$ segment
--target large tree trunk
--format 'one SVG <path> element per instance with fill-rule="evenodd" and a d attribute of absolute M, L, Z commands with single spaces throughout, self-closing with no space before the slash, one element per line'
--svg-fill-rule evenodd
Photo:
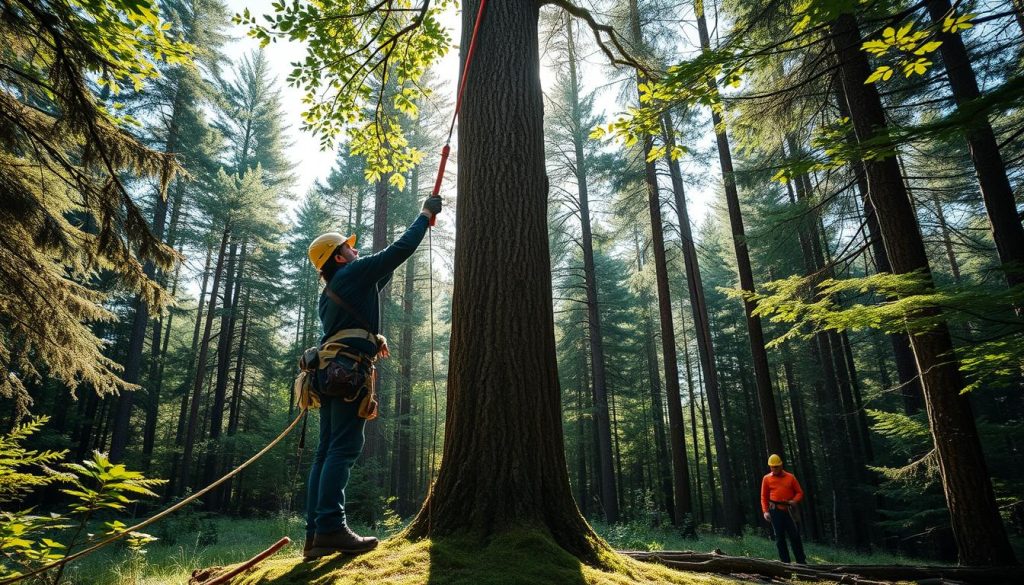
<path fill-rule="evenodd" d="M 757 302 L 744 299 L 744 305 L 758 401 L 764 433 L 767 453 L 776 453 L 784 456 L 784 449 L 771 380 L 771 376 L 761 320 L 753 314 Z M 754 293 L 754 282 L 738 193 L 733 172 L 731 149 L 725 126 L 718 109 L 712 107 L 712 116 L 727 203 L 741 289 L 747 293 Z M 701 47 L 705 51 L 710 50 L 710 40 L 702 4 L 698 1 L 695 6 Z M 714 79 L 708 79 L 708 86 L 714 95 L 718 92 Z"/>
<path fill-rule="evenodd" d="M 682 177 L 678 162 L 671 159 L 670 154 L 675 145 L 674 129 L 670 115 L 666 113 L 663 119 L 663 128 L 666 146 L 666 161 L 669 167 L 675 198 L 690 303 L 697 339 L 698 356 L 701 365 L 714 437 L 716 458 L 721 479 L 723 515 L 725 533 L 734 536 L 742 534 L 743 515 L 736 497 L 736 487 L 733 482 L 732 464 L 727 450 L 724 421 L 722 414 L 718 373 L 699 263 L 691 227 Z"/>
<path fill-rule="evenodd" d="M 971 158 L 974 166 L 1000 261 L 1006 266 L 1015 269 L 1005 273 L 1009 286 L 1024 284 L 1024 233 L 1013 192 L 993 129 L 985 116 L 973 121 L 972 125 L 965 133 Z M 977 99 L 981 95 L 972 65 L 961 35 L 954 33 L 941 33 L 939 50 L 956 103 L 960 106 Z M 927 0 L 926 7 L 933 23 L 940 24 L 953 10 L 949 0 Z"/>
<path fill-rule="evenodd" d="M 594 400 L 594 416 L 597 427 L 601 485 L 601 499 L 605 520 L 610 523 L 617 523 L 619 516 L 615 474 L 613 468 L 613 462 L 604 351 L 599 312 L 589 200 L 587 161 L 584 152 L 584 144 L 586 137 L 579 105 L 579 91 L 576 59 L 571 17 L 567 17 L 566 24 L 570 80 L 571 118 L 575 163 L 575 172 L 578 190 L 587 310 L 588 337 Z"/>
<path fill-rule="evenodd" d="M 911 334 L 910 338 L 921 376 L 925 402 L 960 561 L 965 564 L 1014 564 L 1016 560 L 1000 518 L 976 425 L 968 398 L 960 393 L 964 386 L 948 328 L 941 320 L 929 332 Z M 895 158 L 864 160 L 871 199 L 894 273 L 903 274 L 918 272 L 929 278 L 931 273 L 922 237 Z M 885 113 L 876 86 L 864 83 L 871 71 L 862 49 L 856 17 L 847 12 L 830 23 L 834 46 L 840 61 L 840 74 L 857 139 L 862 142 L 886 133 Z M 939 309 L 924 309 L 925 316 L 939 317 Z"/>
<path fill-rule="evenodd" d="M 920 411 L 923 399 L 921 386 L 908 334 L 903 332 L 888 335 L 893 350 L 899 381 L 899 388 L 903 401 L 905 415 L 912 415 Z M 852 159 L 850 163 L 862 201 L 867 232 L 877 273 L 891 273 L 892 269 L 882 237 L 875 210 L 870 200 L 866 172 L 862 161 Z M 840 86 L 837 90 L 837 104 L 840 117 L 850 118 L 844 90 Z M 846 140 L 852 145 L 856 146 L 856 134 L 851 131 L 846 134 Z"/>
<path fill-rule="evenodd" d="M 560 391 L 557 372 L 547 229 L 548 186 L 544 166 L 543 107 L 539 75 L 538 22 L 540 4 L 531 0 L 507 0 L 489 4 L 478 35 L 482 42 L 473 62 L 460 120 L 456 246 L 444 453 L 434 490 L 406 533 L 411 537 L 439 536 L 457 533 L 485 538 L 517 526 L 545 529 L 561 547 L 583 560 L 598 564 L 601 544 L 572 501 L 563 444 Z M 463 3 L 462 47 L 468 47 L 478 0 Z M 509 253 L 511 243 L 517 243 L 514 255 Z"/>

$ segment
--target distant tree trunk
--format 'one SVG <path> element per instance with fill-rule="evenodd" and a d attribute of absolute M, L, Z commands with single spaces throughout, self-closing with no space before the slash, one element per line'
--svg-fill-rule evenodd
<path fill-rule="evenodd" d="M 672 460 L 675 516 L 674 521 L 677 526 L 686 526 L 686 516 L 692 514 L 692 505 L 679 382 L 678 362 L 671 304 L 671 296 L 667 270 L 667 261 L 663 231 L 663 223 L 656 167 L 650 156 L 654 141 L 650 135 L 644 135 L 642 140 L 649 213 L 650 217 L 662 342 L 662 356 L 665 380 L 669 426 L 669 444 Z M 643 43 L 636 0 L 630 0 L 630 12 L 633 37 L 638 45 Z M 643 76 L 637 73 L 637 85 L 645 83 Z"/>
<path fill-rule="evenodd" d="M 960 393 L 963 386 L 948 327 L 941 320 L 929 332 L 912 334 L 910 338 L 921 376 L 925 402 L 961 563 L 974 565 L 989 564 L 1014 564 L 1016 560 L 1000 518 L 971 407 L 967 397 Z M 896 274 L 919 272 L 930 278 L 930 269 L 922 237 L 895 158 L 883 158 L 864 161 L 870 194 L 890 261 Z M 870 73 L 866 55 L 860 50 L 861 38 L 854 15 L 846 12 L 830 23 L 834 46 L 840 61 L 840 74 L 857 139 L 863 141 L 886 133 L 885 113 L 876 86 L 863 83 Z M 939 309 L 925 309 L 923 314 L 938 317 Z"/>
<path fill-rule="evenodd" d="M 1006 273 L 1006 279 L 1010 287 L 1024 283 L 1024 232 L 1013 192 L 994 132 L 985 116 L 972 121 L 971 127 L 964 131 L 987 213 L 992 234 L 1000 261 L 1006 266 L 1015 269 Z M 969 55 L 960 34 L 952 33 L 940 33 L 941 44 L 938 49 L 943 61 L 954 99 L 959 107 L 978 99 L 981 95 Z M 940 25 L 945 18 L 952 15 L 953 8 L 949 0 L 927 0 L 925 4 L 933 23 Z"/>
<path fill-rule="evenodd" d="M 379 489 L 385 487 L 383 469 L 384 471 L 385 443 L 384 429 L 381 419 L 366 425 L 364 432 L 366 437 L 364 449 L 359 463 L 365 467 L 373 485 Z M 376 182 L 373 228 L 372 252 L 375 253 L 387 247 L 389 231 L 388 220 L 388 197 L 389 191 L 386 179 L 382 178 Z M 390 367 L 384 361 L 377 364 L 377 390 L 386 387 Z M 380 333 L 385 335 L 385 325 L 383 311 L 387 295 L 386 289 L 380 293 Z M 377 510 L 375 506 L 370 506 L 369 513 L 372 520 L 376 519 Z"/>
<path fill-rule="evenodd" d="M 842 373 L 837 371 L 836 352 L 830 332 L 820 331 L 814 335 L 811 348 L 812 361 L 822 373 L 818 387 L 819 409 L 827 435 L 826 453 L 829 467 L 835 477 L 835 489 L 840 495 L 838 519 L 839 531 L 843 534 L 844 542 L 865 550 L 870 546 L 867 524 L 867 513 L 857 513 L 862 506 L 855 485 L 861 482 L 864 472 L 863 463 L 858 452 L 857 428 L 850 423 L 851 413 L 843 407 L 845 393 Z M 824 259 L 816 230 L 801 227 L 797 232 L 806 275 L 828 276 L 830 272 L 824 265 Z M 801 175 L 792 180 L 797 195 L 787 182 L 787 188 L 791 203 L 796 204 L 798 200 L 807 204 L 809 193 Z M 795 154 L 795 142 L 787 138 L 791 156 Z"/>
<path fill-rule="evenodd" d="M 563 549 L 588 563 L 603 564 L 599 551 L 603 547 L 574 504 L 569 485 L 562 432 L 561 401 L 557 370 L 547 228 L 548 185 L 544 165 L 543 108 L 539 71 L 538 22 L 540 4 L 531 0 L 508 0 L 489 4 L 478 36 L 486 42 L 475 56 L 459 124 L 458 200 L 448 390 L 444 451 L 434 489 L 406 533 L 410 538 L 454 534 L 483 539 L 519 526 L 547 531 Z M 462 47 L 467 47 L 479 1 L 469 0 L 462 5 Z M 509 242 L 530 242 L 509 254 Z"/>
<path fill-rule="evenodd" d="M 227 262 L 221 319 L 216 360 L 216 375 L 213 394 L 213 401 L 209 416 L 210 427 L 209 436 L 211 448 L 206 455 L 203 479 L 203 485 L 212 483 L 218 475 L 222 453 L 220 438 L 222 433 L 227 396 L 228 379 L 230 375 L 231 351 L 233 344 L 235 319 L 241 287 L 241 278 L 244 271 L 248 243 L 244 240 L 239 254 L 237 241 L 231 244 Z M 219 507 L 219 492 L 206 500 L 206 509 L 211 510 Z M 236 272 L 236 258 L 238 265 Z"/>
<path fill-rule="evenodd" d="M 933 204 L 940 231 L 944 249 L 949 266 L 953 282 L 959 284 L 961 280 L 961 275 L 959 263 L 956 257 L 951 236 L 950 231 L 945 215 L 942 204 L 937 194 L 933 192 L 931 199 Z"/>
<path fill-rule="evenodd" d="M 595 405 L 594 418 L 597 426 L 599 459 L 601 467 L 601 497 L 605 521 L 615 523 L 619 518 L 616 484 L 613 462 L 604 351 L 598 302 L 591 221 L 589 207 L 588 171 L 584 148 L 586 134 L 580 109 L 576 59 L 571 17 L 566 17 L 569 67 L 572 135 L 574 150 L 575 173 L 578 191 L 586 296 L 591 375 Z"/>
<path fill-rule="evenodd" d="M 874 453 L 870 438 L 869 425 L 863 402 L 862 390 L 859 381 L 851 343 L 847 332 L 843 331 L 837 335 L 844 354 L 853 394 L 853 404 L 856 414 L 857 425 L 861 436 L 861 443 L 863 447 L 865 460 L 871 463 L 874 459 Z"/>
<path fill-rule="evenodd" d="M 395 491 L 398 498 L 398 513 L 404 518 L 415 512 L 415 503 L 411 487 L 412 461 L 411 399 L 412 391 L 413 319 L 415 287 L 416 256 L 414 255 L 406 262 L 403 296 L 403 312 L 401 342 L 399 349 L 399 360 L 401 371 L 399 378 L 399 388 L 396 396 L 398 407 L 396 411 L 397 416 L 396 433 L 397 453 L 395 469 Z M 414 179 L 413 193 L 417 192 Z"/>
<path fill-rule="evenodd" d="M 206 364 L 217 301 L 217 293 L 219 288 L 227 246 L 231 233 L 231 223 L 229 219 L 225 225 L 219 249 L 217 262 L 213 274 L 213 280 L 207 313 L 204 332 L 200 341 L 197 357 L 195 361 L 195 373 L 191 394 L 189 410 L 181 459 L 180 482 L 176 488 L 179 495 L 190 486 L 192 461 L 197 436 L 200 403 L 202 396 L 202 388 L 206 378 Z"/>
<path fill-rule="evenodd" d="M 744 305 L 758 400 L 766 444 L 766 452 L 785 456 L 771 381 L 771 376 L 761 320 L 753 314 L 757 302 L 744 299 Z M 712 115 L 719 155 L 741 288 L 745 293 L 755 293 L 753 276 L 738 193 L 734 176 L 730 144 L 721 115 L 712 107 Z M 697 1 L 696 6 L 698 29 L 702 50 L 710 51 L 710 40 L 701 1 Z M 717 95 L 718 90 L 714 79 L 708 79 L 710 91 Z"/>
<path fill-rule="evenodd" d="M 667 148 L 666 159 L 670 171 L 678 218 L 690 304 L 697 338 L 697 346 L 715 441 L 715 453 L 721 479 L 724 529 L 727 535 L 738 536 L 742 533 L 743 515 L 736 497 L 736 487 L 733 482 L 732 465 L 726 444 L 725 429 L 722 413 L 718 374 L 701 274 L 690 222 L 682 177 L 677 161 L 671 160 L 670 154 L 675 145 L 674 129 L 671 117 L 667 112 L 663 118 L 663 131 Z"/>
<path fill-rule="evenodd" d="M 645 291 L 640 298 L 644 308 L 644 348 L 648 371 L 648 383 L 655 437 L 655 446 L 657 478 L 656 483 L 659 489 L 664 509 L 674 524 L 676 516 L 676 510 L 673 494 L 673 483 L 665 429 L 665 420 L 660 371 L 655 342 L 655 329 L 649 309 L 651 300 Z"/>
<path fill-rule="evenodd" d="M 805 498 L 803 508 L 806 512 L 806 518 L 805 525 L 810 525 L 810 535 L 813 540 L 819 540 L 821 536 L 821 524 L 818 515 L 818 507 L 820 499 L 812 449 L 800 389 L 796 382 L 792 363 L 787 351 L 783 350 L 783 367 L 789 398 L 797 444 L 798 461 L 802 475 L 799 479 L 805 491 Z"/>
<path fill-rule="evenodd" d="M 696 413 L 696 402 L 689 348 L 686 332 L 685 316 L 681 315 L 681 332 L 688 393 L 689 397 L 689 411 L 691 427 L 691 439 L 694 451 L 694 463 L 693 484 L 696 488 L 697 518 L 699 523 L 704 523 L 703 490 L 701 482 L 699 443 L 697 432 Z"/>

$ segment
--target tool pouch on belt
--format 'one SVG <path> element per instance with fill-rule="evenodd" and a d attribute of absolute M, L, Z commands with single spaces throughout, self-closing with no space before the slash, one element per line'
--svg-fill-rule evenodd
<path fill-rule="evenodd" d="M 295 380 L 293 388 L 293 397 L 297 406 L 304 410 L 320 408 L 320 397 L 316 391 L 314 381 L 319 364 L 319 358 L 318 347 L 313 347 L 304 351 L 299 360 L 300 373 Z"/>
<path fill-rule="evenodd" d="M 363 389 L 369 387 L 373 366 L 361 360 L 340 353 L 322 366 L 318 376 L 319 392 L 324 395 L 338 397 L 347 402 L 351 402 L 360 397 Z"/>

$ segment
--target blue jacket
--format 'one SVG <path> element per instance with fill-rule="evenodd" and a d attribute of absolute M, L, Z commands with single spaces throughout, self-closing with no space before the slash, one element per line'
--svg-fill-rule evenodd
<path fill-rule="evenodd" d="M 354 309 L 371 328 L 371 333 L 380 333 L 380 292 L 390 280 L 394 271 L 412 255 L 425 235 L 428 224 L 428 218 L 421 214 L 400 238 L 384 249 L 371 255 L 359 258 L 340 268 L 333 276 L 328 286 Z M 351 328 L 363 329 L 366 325 L 321 292 L 317 308 L 324 333 L 321 344 L 340 330 Z M 376 353 L 376 347 L 368 340 L 354 338 L 346 342 L 355 350 L 371 356 Z"/>

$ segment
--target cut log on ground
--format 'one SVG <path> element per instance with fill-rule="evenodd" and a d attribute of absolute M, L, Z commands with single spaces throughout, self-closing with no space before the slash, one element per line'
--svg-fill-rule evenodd
<path fill-rule="evenodd" d="M 953 582 L 990 585 L 1024 583 L 1024 567 L 973 567 L 894 565 L 859 565 L 839 564 L 817 565 L 796 565 L 756 558 L 728 556 L 717 552 L 703 553 L 688 551 L 661 551 L 657 552 L 619 551 L 623 554 L 642 561 L 659 563 L 677 570 L 726 574 L 760 575 L 765 577 L 789 579 L 795 578 L 863 584 L 880 583 L 898 581 L 915 581 L 923 585 Z"/>

